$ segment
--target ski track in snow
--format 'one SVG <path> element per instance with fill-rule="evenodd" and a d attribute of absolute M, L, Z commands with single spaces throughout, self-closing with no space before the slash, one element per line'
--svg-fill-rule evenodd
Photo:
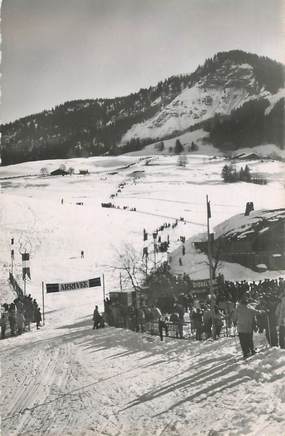
<path fill-rule="evenodd" d="M 16 343 L 12 349 L 2 341 L 2 423 L 3 434 L 55 434 L 60 428 L 60 434 L 90 434 L 129 435 L 168 434 L 172 435 L 205 434 L 212 429 L 229 434 L 238 434 L 240 428 L 247 429 L 248 434 L 254 434 L 254 428 L 263 425 L 280 425 L 283 420 L 285 394 L 278 385 L 278 381 L 285 375 L 285 352 L 275 349 L 268 349 L 252 358 L 246 363 L 237 358 L 239 354 L 234 338 L 201 344 L 169 339 L 162 344 L 156 336 L 150 343 L 143 335 L 121 329 L 107 328 L 95 331 L 91 330 L 91 321 L 86 321 L 83 327 L 66 327 L 51 331 L 31 332 L 28 343 L 21 343 L 28 335 L 7 340 Z M 265 343 L 265 337 L 257 335 L 256 342 Z M 151 372 L 151 367 L 159 370 Z M 275 388 L 278 395 L 273 396 Z"/>

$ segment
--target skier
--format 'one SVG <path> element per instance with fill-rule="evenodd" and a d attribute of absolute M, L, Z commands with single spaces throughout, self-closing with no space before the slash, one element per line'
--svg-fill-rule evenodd
<path fill-rule="evenodd" d="M 237 326 L 238 333 L 241 347 L 243 354 L 244 359 L 250 356 L 255 354 L 255 351 L 253 341 L 253 337 L 254 319 L 255 315 L 261 312 L 247 306 L 248 303 L 246 294 L 243 294 L 241 297 L 234 314 L 234 320 Z"/>
<path fill-rule="evenodd" d="M 84 252 L 85 251 L 81 250 L 81 258 L 84 258 Z"/>

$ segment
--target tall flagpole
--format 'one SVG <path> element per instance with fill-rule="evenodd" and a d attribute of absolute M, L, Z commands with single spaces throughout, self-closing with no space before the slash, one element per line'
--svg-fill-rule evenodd
<path fill-rule="evenodd" d="M 44 294 L 44 282 L 42 282 L 42 317 L 43 325 L 45 325 L 45 309 Z"/>
<path fill-rule="evenodd" d="M 212 266 L 212 254 L 211 245 L 210 232 L 209 219 L 211 218 L 211 214 L 210 203 L 208 199 L 208 195 L 206 196 L 207 214 L 207 232 L 208 248 L 208 252 L 209 272 L 209 283 L 211 299 L 211 308 L 212 328 L 212 335 L 214 340 L 216 336 L 215 332 L 214 317 L 215 319 L 214 310 L 214 298 L 213 287 Z"/>

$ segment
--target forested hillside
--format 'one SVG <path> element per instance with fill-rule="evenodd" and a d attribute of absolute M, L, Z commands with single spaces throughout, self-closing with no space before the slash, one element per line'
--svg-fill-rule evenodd
<path fill-rule="evenodd" d="M 229 52 L 222 52 L 207 60 L 191 74 L 171 77 L 147 89 L 142 89 L 128 96 L 109 99 L 91 99 L 66 102 L 50 110 L 28 116 L 1 126 L 2 139 L 1 152 L 2 164 L 6 165 L 24 161 L 109 154 L 117 154 L 140 149 L 146 144 L 178 134 L 189 129 L 194 130 L 204 124 L 210 132 L 210 138 L 215 146 L 224 148 L 255 145 L 260 143 L 272 142 L 283 148 L 284 99 L 278 99 L 269 112 L 265 113 L 270 103 L 270 98 L 275 95 L 280 88 L 284 87 L 284 66 L 270 59 L 241 51 L 234 50 Z"/>

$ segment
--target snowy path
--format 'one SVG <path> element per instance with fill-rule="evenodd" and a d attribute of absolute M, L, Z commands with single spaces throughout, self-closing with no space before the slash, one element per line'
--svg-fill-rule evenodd
<path fill-rule="evenodd" d="M 224 434 L 240 434 L 241 429 L 246 430 L 244 434 L 279 435 L 283 424 L 285 397 L 280 385 L 280 378 L 285 376 L 285 353 L 275 349 L 258 354 L 247 364 L 236 359 L 237 351 L 234 339 L 222 339 L 216 343 L 200 344 L 176 340 L 161 343 L 157 337 L 147 337 L 128 331 L 111 328 L 93 331 L 89 320 L 83 319 L 76 324 L 52 329 L 43 328 L 40 332 L 34 331 L 21 337 L 13 338 L 1 342 L 2 366 L 2 435 L 23 434 L 73 434 L 143 435 L 154 434 L 180 435 L 209 434 L 210 430 L 220 431 Z M 255 433 L 255 428 L 266 430 Z M 264 342 L 264 338 L 259 336 L 258 341 Z"/>

